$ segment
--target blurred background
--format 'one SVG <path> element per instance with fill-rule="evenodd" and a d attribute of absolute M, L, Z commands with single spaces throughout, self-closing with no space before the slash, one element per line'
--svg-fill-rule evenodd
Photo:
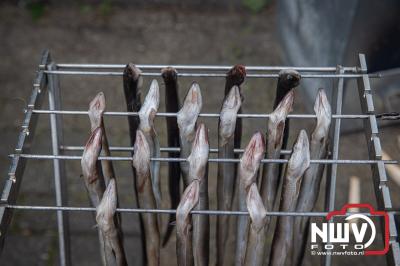
<path fill-rule="evenodd" d="M 52 57 L 57 63 L 162 64 L 254 65 L 323 66 L 358 66 L 358 53 L 365 53 L 370 72 L 382 74 L 382 78 L 372 80 L 372 87 L 375 91 L 375 105 L 378 113 L 398 111 L 400 97 L 398 68 L 400 64 L 400 25 L 398 21 L 400 6 L 399 1 L 329 1 L 251 0 L 217 1 L 213 0 L 167 1 L 90 0 L 62 1 L 4 1 L 0 1 L 0 141 L 0 157 L 1 189 L 6 178 L 10 161 L 7 155 L 13 153 L 41 53 L 46 48 L 50 50 Z M 56 212 L 14 211 L 0 265 L 58 265 L 58 249 Z M 105 93 L 108 111 L 126 111 L 121 77 L 60 76 L 63 108 L 67 110 L 87 110 L 90 101 L 100 90 Z M 52 160 L 28 160 L 17 204 L 55 206 L 55 198 Z M 99 265 L 100 261 L 95 223 L 92 213 L 70 212 L 72 265 Z M 335 205 L 339 208 L 347 202 L 350 176 L 357 176 L 361 181 L 361 202 L 377 205 L 369 165 L 339 165 Z M 271 112 L 276 84 L 276 79 L 247 79 L 243 85 L 244 102 L 243 107 L 244 113 Z M 362 124 L 343 122 L 340 146 L 340 159 L 364 159 L 368 157 Z M 219 112 L 223 96 L 224 79 L 196 78 L 180 78 L 180 100 L 195 79 L 201 85 L 204 101 L 203 112 Z M 333 83 L 332 79 L 303 80 L 296 94 L 294 113 L 312 113 L 317 88 L 323 87 L 330 91 Z M 67 161 L 68 206 L 89 206 L 81 174 L 79 161 Z M 142 260 L 138 245 L 138 218 L 136 214 L 123 214 L 122 219 L 129 265 L 142 265 Z M 64 140 L 67 145 L 84 146 L 90 130 L 89 119 L 84 116 L 64 116 Z M 115 162 L 121 208 L 130 208 L 134 206 L 131 168 L 128 162 Z M 380 135 L 383 149 L 392 159 L 399 160 L 399 139 L 400 129 L 397 122 L 380 121 Z M 106 117 L 105 122 L 110 144 L 114 146 L 129 146 L 129 141 L 126 117 Z M 48 115 L 40 115 L 32 152 L 39 154 L 51 154 L 50 131 Z M 385 263 L 384 257 L 354 257 L 333 257 L 333 265 L 381 265 Z M 356 83 L 348 82 L 345 86 L 345 98 L 344 113 L 351 114 L 360 113 Z M 241 146 L 245 145 L 256 130 L 266 131 L 266 121 L 261 119 L 246 119 Z M 314 126 L 314 120 L 302 119 L 293 122 L 288 146 L 291 146 L 299 130 L 305 128 L 310 135 Z M 216 164 L 211 164 L 209 171 L 210 209 L 216 209 Z M 176 265 L 174 237 L 162 251 L 162 265 Z M 217 147 L 217 119 L 202 119 L 210 129 L 211 147 Z M 389 181 L 394 208 L 400 208 L 399 183 L 391 178 Z M 156 124 L 162 147 L 167 146 L 165 120 L 157 117 Z M 321 263 L 321 258 L 306 254 L 305 266 Z M 324 178 L 317 209 L 323 211 L 325 179 Z M 160 112 L 165 111 L 163 82 L 159 77 L 162 100 L 160 106 Z M 215 239 L 211 238 L 211 262 L 215 264 Z M 166 178 L 162 178 L 163 196 L 168 197 Z M 151 80 L 145 77 L 142 92 L 146 93 Z M 215 234 L 215 217 L 211 217 L 211 234 Z M 166 164 L 162 164 L 161 177 L 166 177 Z M 162 207 L 169 208 L 167 199 Z M 114 155 L 127 156 L 125 152 Z"/>

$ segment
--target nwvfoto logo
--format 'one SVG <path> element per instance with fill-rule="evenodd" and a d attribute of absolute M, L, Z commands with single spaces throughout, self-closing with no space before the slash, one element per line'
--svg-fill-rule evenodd
<path fill-rule="evenodd" d="M 374 223 L 371 218 L 363 214 L 356 213 L 345 218 L 345 222 L 335 222 L 318 224 L 316 223 L 311 223 L 311 250 L 317 249 L 321 246 L 316 243 L 318 239 L 324 244 L 323 247 L 326 250 L 338 249 L 343 251 L 349 248 L 359 251 L 364 251 L 363 255 L 383 255 L 387 253 L 389 248 L 389 221 L 388 214 L 383 211 L 375 211 L 371 205 L 367 204 L 346 204 L 341 210 L 328 213 L 326 219 L 329 221 L 332 217 L 340 215 L 340 216 L 345 215 L 348 209 L 353 208 L 364 208 L 368 209 L 370 214 L 376 216 L 383 216 L 385 224 L 384 247 L 382 250 L 366 250 L 374 243 L 376 236 L 376 228 Z M 350 229 L 352 230 L 354 238 L 356 244 L 350 246 Z M 361 220 L 360 225 L 350 222 L 355 219 Z M 368 230 L 370 233 L 367 238 L 366 234 Z"/>
<path fill-rule="evenodd" d="M 375 224 L 373 222 L 368 216 L 361 214 L 354 214 L 349 216 L 344 220 L 349 221 L 356 219 L 360 219 L 365 221 L 368 223 L 362 223 L 360 229 L 357 224 L 353 223 L 323 223 L 321 228 L 315 223 L 311 223 L 311 242 L 317 242 L 317 235 L 325 243 L 331 242 L 332 243 L 350 243 L 350 225 L 356 242 L 364 248 L 369 247 L 373 242 L 375 240 L 376 232 Z M 371 230 L 371 235 L 369 239 L 365 244 L 364 240 L 368 225 Z"/>

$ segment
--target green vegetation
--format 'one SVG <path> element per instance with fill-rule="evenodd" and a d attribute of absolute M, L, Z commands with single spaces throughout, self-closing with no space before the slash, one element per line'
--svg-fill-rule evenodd
<path fill-rule="evenodd" d="M 110 0 L 102 0 L 100 6 L 99 4 L 99 9 L 100 13 L 103 17 L 107 17 L 111 14 L 112 8 L 112 1 Z"/>
<path fill-rule="evenodd" d="M 28 1 L 27 5 L 26 3 L 26 8 L 29 12 L 31 16 L 34 21 L 37 21 L 42 18 L 46 10 L 46 4 L 42 1 Z"/>
<path fill-rule="evenodd" d="M 251 11 L 255 13 L 256 13 L 262 10 L 269 2 L 269 0 L 242 0 L 243 5 Z"/>

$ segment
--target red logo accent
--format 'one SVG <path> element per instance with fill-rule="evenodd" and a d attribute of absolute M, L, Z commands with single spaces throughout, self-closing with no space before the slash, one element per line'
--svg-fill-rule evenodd
<path fill-rule="evenodd" d="M 373 255 L 385 255 L 389 250 L 389 217 L 386 211 L 377 211 L 369 204 L 345 204 L 341 210 L 329 212 L 326 217 L 327 220 L 330 220 L 333 216 L 344 215 L 345 215 L 348 209 L 355 208 L 360 208 L 368 209 L 368 210 L 371 215 L 378 216 L 383 216 L 385 221 L 384 226 L 385 233 L 384 236 L 384 249 L 382 250 L 366 250 L 364 254 L 364 255 L 368 256 Z"/>

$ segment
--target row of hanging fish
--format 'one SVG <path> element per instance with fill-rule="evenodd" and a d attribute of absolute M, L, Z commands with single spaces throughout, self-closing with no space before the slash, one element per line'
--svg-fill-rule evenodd
<path fill-rule="evenodd" d="M 273 112 L 269 116 L 267 133 L 256 132 L 247 144 L 238 163 L 226 162 L 218 164 L 217 185 L 217 205 L 219 211 L 247 211 L 250 215 L 218 215 L 216 233 L 216 265 L 228 265 L 234 256 L 234 265 L 265 265 L 267 261 L 271 266 L 286 265 L 301 265 L 304 256 L 309 222 L 309 217 L 278 216 L 275 230 L 269 230 L 272 217 L 267 213 L 276 210 L 284 212 L 308 212 L 313 210 L 317 200 L 324 168 L 324 164 L 310 164 L 310 159 L 323 159 L 327 157 L 329 131 L 331 120 L 331 109 L 324 89 L 319 90 L 315 101 L 316 125 L 310 139 L 304 129 L 300 131 L 294 144 L 284 172 L 281 164 L 268 162 L 268 160 L 282 159 L 281 150 L 286 148 L 289 126 L 287 117 L 292 110 L 295 95 L 294 90 L 300 83 L 300 74 L 293 70 L 282 70 L 279 75 Z M 180 108 L 179 104 L 177 72 L 172 68 L 164 68 L 162 74 L 166 91 L 165 95 L 166 111 L 178 114 L 167 118 L 168 147 L 178 147 L 180 152 L 169 152 L 169 158 L 182 158 L 168 164 L 168 179 L 171 209 L 176 209 L 176 215 L 171 215 L 166 223 L 159 214 L 152 212 L 140 213 L 140 234 L 144 259 L 146 265 L 160 265 L 160 249 L 169 241 L 176 223 L 176 251 L 178 266 L 197 266 L 210 265 L 210 223 L 208 215 L 191 212 L 209 210 L 208 175 L 209 141 L 206 124 L 197 123 L 203 101 L 200 87 L 196 82 L 191 85 Z M 106 107 L 104 93 L 99 93 L 89 105 L 89 114 L 91 133 L 84 150 L 81 163 L 84 182 L 91 205 L 97 208 L 96 216 L 101 256 L 103 265 L 128 265 L 124 249 L 120 215 L 116 211 L 118 204 L 116 178 L 111 160 L 98 160 L 99 155 L 110 156 L 103 116 Z M 130 142 L 133 147 L 132 160 L 134 187 L 134 197 L 140 209 L 160 209 L 162 200 L 160 184 L 160 161 L 151 159 L 160 157 L 160 147 L 154 123 L 160 100 L 159 86 L 156 80 L 152 81 L 147 94 L 142 104 L 140 89 L 142 85 L 141 71 L 134 64 L 128 64 L 124 70 L 123 81 L 127 112 L 137 112 L 138 116 L 128 116 Z M 238 158 L 242 131 L 240 115 L 243 96 L 240 87 L 246 76 L 245 66 L 236 65 L 227 73 L 225 89 L 218 125 L 218 159 Z M 269 232 L 274 232 L 272 246 L 266 247 Z M 235 248 L 228 244 L 228 238 L 235 237 Z M 181 177 L 183 182 L 183 193 L 180 189 Z M 270 256 L 266 258 L 268 248 Z"/>

